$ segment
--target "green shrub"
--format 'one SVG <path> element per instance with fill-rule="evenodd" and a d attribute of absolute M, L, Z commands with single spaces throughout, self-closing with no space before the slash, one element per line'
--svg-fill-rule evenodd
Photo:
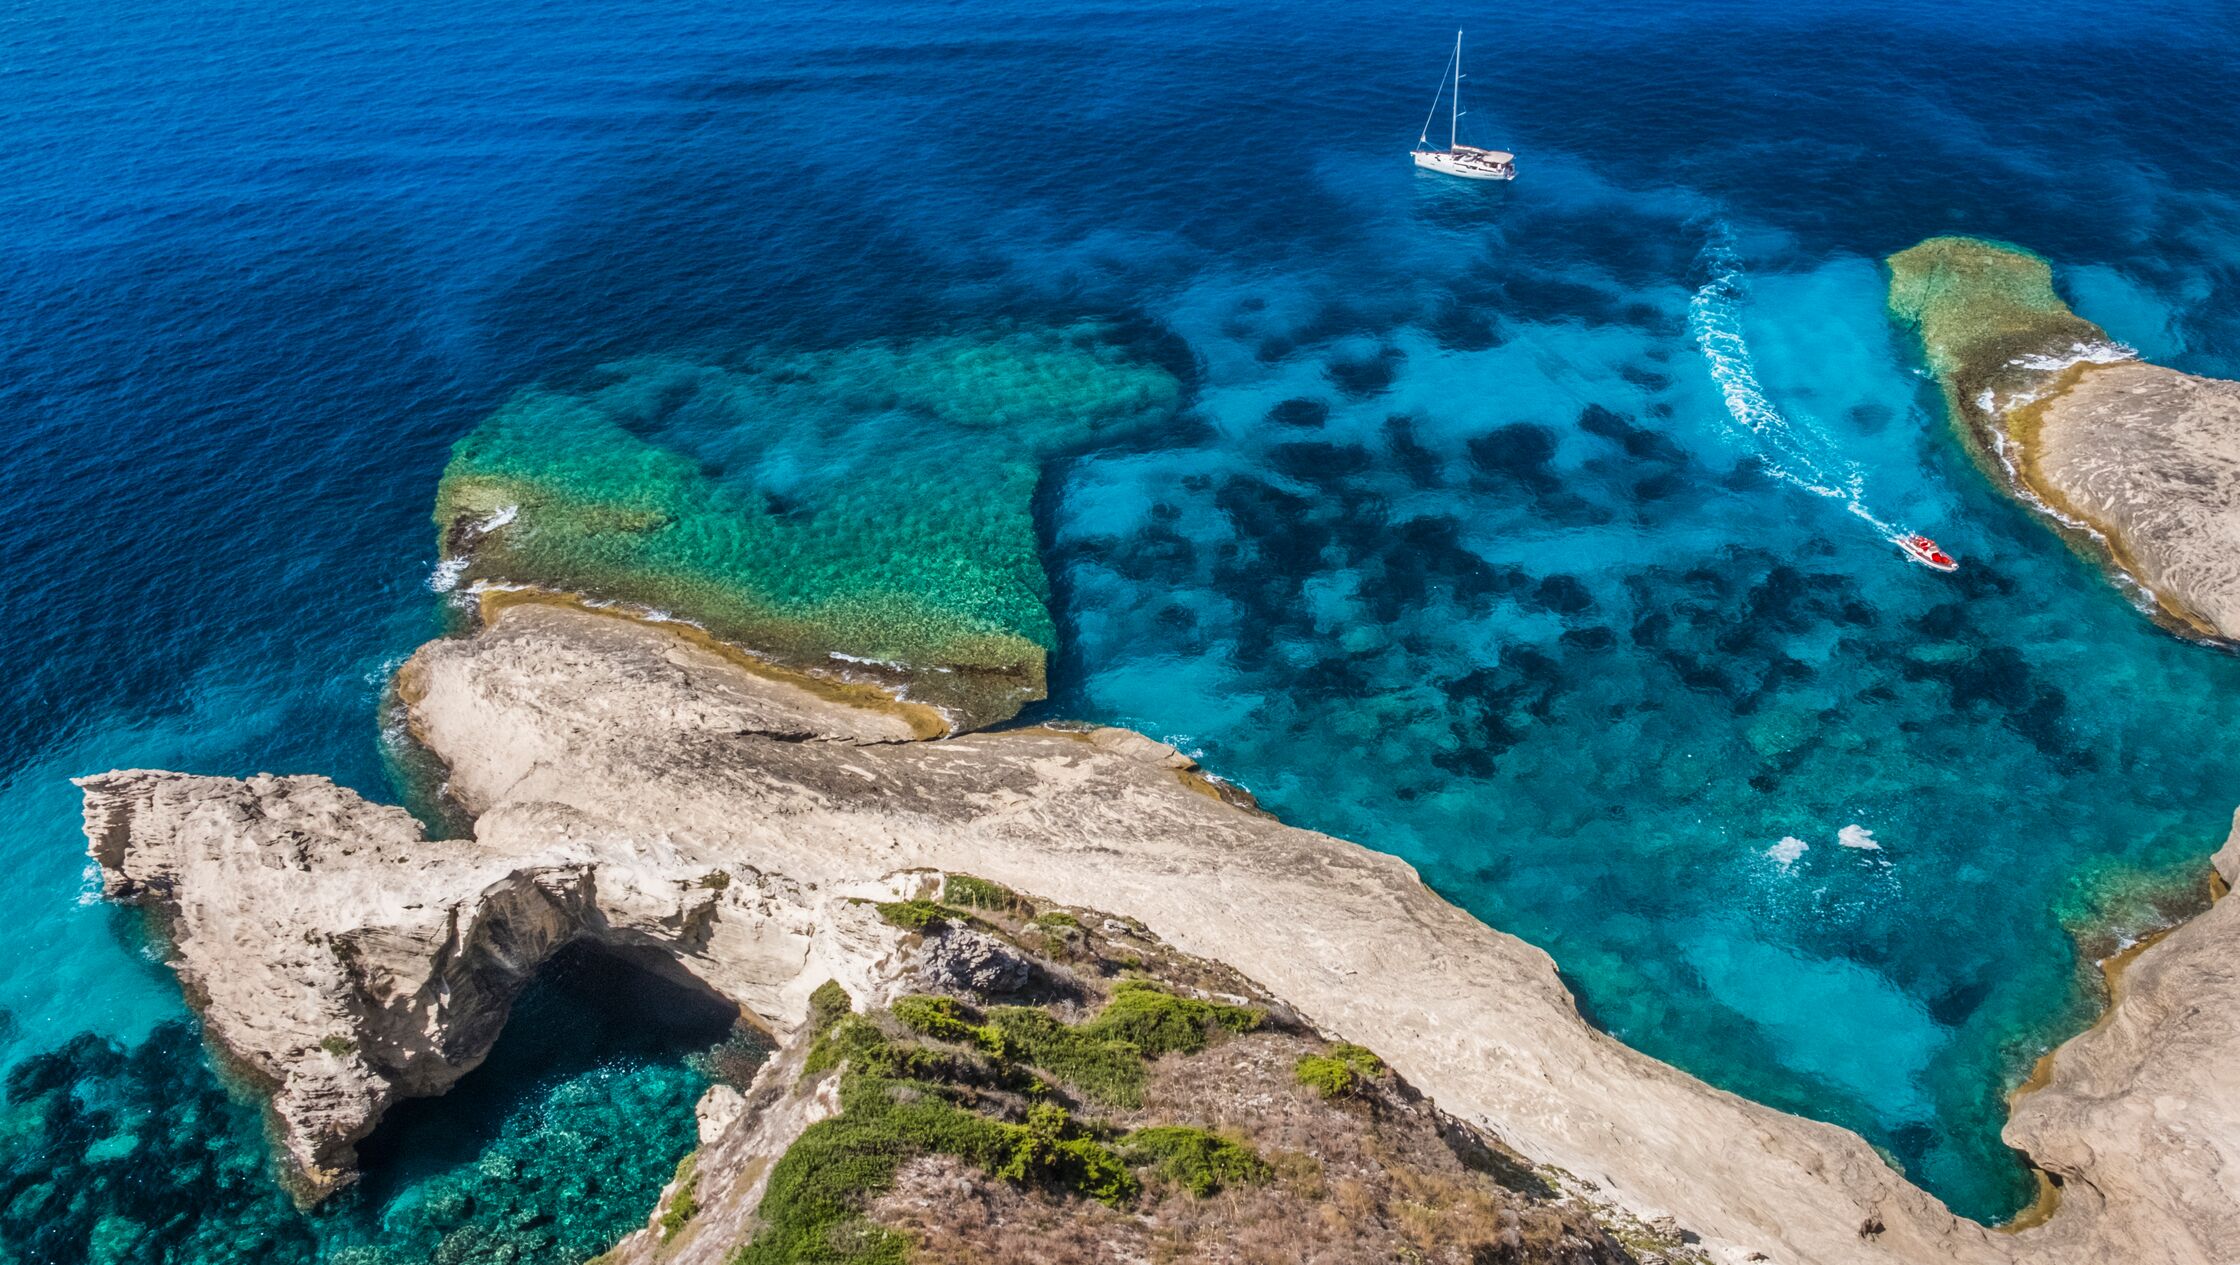
<path fill-rule="evenodd" d="M 319 1043 L 320 1048 L 331 1055 L 338 1057 L 345 1057 L 355 1052 L 358 1047 L 356 1041 L 347 1035 L 333 1034 L 322 1038 Z"/>
<path fill-rule="evenodd" d="M 1124 1140 L 1123 1157 L 1131 1163 L 1150 1166 L 1163 1176 L 1202 1198 L 1224 1188 L 1262 1183 L 1272 1178 L 1272 1170 L 1252 1147 L 1203 1129 L 1189 1126 L 1153 1126 L 1133 1131 Z"/>
<path fill-rule="evenodd" d="M 1361 1080 L 1382 1075 L 1385 1070 L 1383 1063 L 1374 1053 L 1358 1045 L 1336 1044 L 1323 1054 L 1303 1056 L 1294 1067 L 1298 1080 L 1328 1101 L 1355 1093 Z"/>
<path fill-rule="evenodd" d="M 1043 928 L 1067 928 L 1078 929 L 1081 925 L 1078 918 L 1073 914 L 1062 910 L 1050 910 L 1042 913 L 1033 919 L 1033 923 Z"/>
<path fill-rule="evenodd" d="M 842 1067 L 839 1114 L 810 1126 L 772 1168 L 759 1209 L 764 1228 L 733 1254 L 729 1265 L 903 1265 L 911 1250 L 908 1238 L 870 1223 L 862 1214 L 868 1198 L 890 1187 L 901 1164 L 919 1153 L 949 1154 L 998 1178 L 1075 1194 L 1118 1206 L 1141 1189 L 1130 1163 L 1148 1166 L 1197 1195 L 1269 1179 L 1270 1168 L 1250 1147 L 1199 1129 L 1164 1125 L 1129 1134 L 1126 1158 L 1048 1097 L 1049 1087 L 1033 1079 L 1025 1091 L 1034 1100 L 1023 1124 L 994 1119 L 960 1106 L 959 1077 L 986 1075 L 977 1055 L 961 1055 L 896 1037 L 873 1016 L 853 1014 L 846 991 L 829 982 L 811 995 L 811 1018 L 816 1037 L 807 1060 L 810 1075 Z M 1252 1030 L 1266 1020 L 1263 1011 L 1181 997 L 1144 980 L 1120 984 L 1105 1009 L 1088 1022 L 1069 1027 L 1043 1008 L 1012 1006 L 980 1011 L 953 998 L 923 994 L 900 997 L 890 1009 L 894 1023 L 930 1038 L 974 1047 L 998 1062 L 1037 1067 L 1093 1100 L 1125 1107 L 1140 1106 L 1149 1056 L 1202 1049 L 1218 1032 Z M 696 1211 L 696 1193 L 687 1182 L 663 1215 L 664 1238 Z"/>
<path fill-rule="evenodd" d="M 1107 1007 L 1081 1028 L 1084 1034 L 1099 1039 L 1126 1041 L 1150 1058 L 1169 1053 L 1193 1053 L 1204 1048 L 1214 1027 L 1237 1033 L 1255 1030 L 1266 1020 L 1265 1011 L 1181 997 L 1145 980 L 1119 982 Z"/>
<path fill-rule="evenodd" d="M 1011 889 L 991 881 L 967 875 L 948 875 L 944 881 L 942 902 L 956 907 L 1034 915 L 1033 906 Z"/>
<path fill-rule="evenodd" d="M 853 1012 L 852 998 L 836 980 L 828 980 L 810 994 L 810 1017 L 812 1034 L 821 1036 L 842 1018 Z"/>
<path fill-rule="evenodd" d="M 861 1211 L 869 1197 L 891 1186 L 897 1169 L 910 1156 L 931 1152 L 949 1154 L 1003 1179 L 1040 1184 L 1118 1205 L 1139 1189 L 1133 1175 L 1110 1148 L 1081 1132 L 1064 1110 L 1042 1103 L 1031 1109 L 1027 1124 L 1012 1124 L 975 1114 L 942 1097 L 939 1085 L 904 1083 L 858 1073 L 853 1067 L 841 1087 L 841 1114 L 811 1125 L 773 1168 L 758 1213 L 766 1227 L 732 1257 L 731 1265 L 899 1265 L 908 1258 L 908 1239 L 864 1221 Z"/>
<path fill-rule="evenodd" d="M 1380 1076 L 1387 1070 L 1380 1058 L 1367 1048 L 1355 1044 L 1339 1043 L 1329 1048 L 1328 1055 L 1342 1061 L 1364 1077 Z"/>
<path fill-rule="evenodd" d="M 940 905 L 932 901 L 921 899 L 876 903 L 875 907 L 882 920 L 893 926 L 908 931 L 924 931 L 945 926 L 949 920 Z"/>
<path fill-rule="evenodd" d="M 1067 1110 L 1054 1104 L 1039 1103 L 1030 1107 L 1025 1125 L 1006 1126 L 1009 1154 L 992 1170 L 996 1176 L 1017 1182 L 1042 1184 L 1069 1190 L 1114 1206 L 1133 1197 L 1140 1187 L 1118 1155 L 1092 1137 L 1080 1136 Z"/>
<path fill-rule="evenodd" d="M 1038 1007 L 1005 1006 L 989 1010 L 989 1024 L 1003 1036 L 1009 1058 L 1035 1066 L 1076 1089 L 1086 1097 L 1106 1105 L 1131 1108 L 1141 1106 L 1146 1069 L 1141 1050 L 1127 1043 L 1089 1034 L 1086 1026 L 1069 1027 Z"/>
<path fill-rule="evenodd" d="M 914 994 L 897 999 L 890 1011 L 898 1021 L 915 1032 L 935 1039 L 973 1045 L 999 1060 L 1007 1056 L 1009 1044 L 1002 1030 L 991 1024 L 982 1024 L 976 1011 L 952 998 L 936 995 Z"/>
<path fill-rule="evenodd" d="M 1243 1032 L 1258 1027 L 1266 1018 L 1262 1011 L 1179 997 L 1145 981 L 1123 981 L 1104 1010 L 1084 1024 L 1068 1027 L 1041 1008 L 1015 1006 L 993 1007 L 976 1035 L 985 1050 L 1039 1068 L 1093 1100 L 1112 1107 L 1141 1107 L 1147 1057 L 1204 1049 L 1214 1030 Z M 1003 1043 L 999 1048 L 988 1040 L 991 1028 Z"/>
<path fill-rule="evenodd" d="M 699 1210 L 697 1202 L 697 1167 L 698 1151 L 689 1153 L 679 1162 L 674 1179 L 678 1188 L 659 1218 L 660 1239 L 665 1243 L 673 1239 Z"/>
<path fill-rule="evenodd" d="M 812 1045 L 804 1061 L 804 1077 L 818 1076 L 844 1064 L 859 1073 L 889 1079 L 945 1079 L 956 1070 L 954 1062 L 945 1055 L 911 1043 L 893 1041 L 873 1018 L 851 1014 L 842 1019 Z"/>

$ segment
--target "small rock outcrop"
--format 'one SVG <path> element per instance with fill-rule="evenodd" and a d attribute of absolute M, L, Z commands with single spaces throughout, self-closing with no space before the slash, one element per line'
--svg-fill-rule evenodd
<path fill-rule="evenodd" d="M 1246 988 L 1311 1029 L 1360 1041 L 1458 1120 L 1646 1225 L 1673 1216 L 1710 1259 L 1839 1262 L 2127 1261 L 2145 1265 L 2211 1265 L 2240 1232 L 2226 1140 L 2240 1135 L 2212 1084 L 2240 1058 L 2240 974 L 2229 969 L 2230 903 L 2139 956 L 2109 1024 L 2062 1049 L 2050 1088 L 2025 1100 L 2017 1137 L 2065 1179 L 2065 1203 L 2046 1225 L 2010 1237 L 1955 1218 L 1850 1133 L 1741 1100 L 1636 1052 L 1584 1024 L 1546 954 L 1481 924 L 1427 890 L 1405 863 L 1253 812 L 1168 747 L 1122 731 L 1015 730 L 927 742 L 893 741 L 888 721 L 696 646 L 676 631 L 555 605 L 506 608 L 475 637 L 425 645 L 399 675 L 414 734 L 449 768 L 448 796 L 475 818 L 473 839 L 426 841 L 409 818 L 316 778 L 209 779 L 140 771 L 85 780 L 88 839 L 110 894 L 151 906 L 173 930 L 173 962 L 219 1042 L 272 1083 L 281 1136 L 314 1195 L 349 1179 L 350 1148 L 395 1097 L 438 1092 L 485 1053 L 511 994 L 549 952 L 585 937 L 695 979 L 794 1045 L 819 986 L 834 980 L 864 1008 L 927 986 L 928 907 L 943 874 L 973 876 L 1104 918 L 1044 924 L 1052 942 L 1157 938 L 1240 978 L 1208 995 Z M 940 976 L 967 994 L 1009 978 L 990 945 L 963 942 L 934 951 Z M 799 1118 L 816 1114 L 807 1100 L 771 1090 Z M 751 1102 L 722 1139 L 759 1119 Z"/>
<path fill-rule="evenodd" d="M 2051 265 L 2029 252 L 1966 237 L 1939 237 L 1890 257 L 1892 315 L 1918 332 L 1952 414 L 1984 466 L 2076 540 L 2133 579 L 2173 624 L 2198 634 L 2240 639 L 2240 383 L 2200 377 L 2145 363 L 2068 309 L 2053 290 Z"/>
<path fill-rule="evenodd" d="M 1016 994 L 1030 986 L 1036 973 L 1033 963 L 1000 940 L 968 928 L 949 927 L 928 936 L 918 973 L 925 984 L 934 989 L 988 996 Z"/>

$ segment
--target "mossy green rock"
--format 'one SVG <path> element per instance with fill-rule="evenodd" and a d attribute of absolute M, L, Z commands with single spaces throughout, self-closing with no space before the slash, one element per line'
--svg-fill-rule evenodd
<path fill-rule="evenodd" d="M 524 390 L 455 447 L 434 512 L 456 580 L 534 586 L 661 610 L 790 666 L 879 678 L 947 711 L 960 728 L 999 721 L 1043 693 L 1045 659 L 1056 643 L 1031 508 L 1043 466 L 1056 456 L 1172 414 L 1181 396 L 1175 377 L 1115 345 L 1101 326 L 1090 324 L 740 358 L 651 356 L 611 364 L 583 388 Z"/>
<path fill-rule="evenodd" d="M 2048 364 L 2069 359 L 2084 349 L 2108 343 L 2100 327 L 2073 314 L 2054 289 L 2052 267 L 2044 258 L 2015 246 L 1964 236 L 1930 238 L 1890 257 L 1889 311 L 1894 319 L 1918 331 L 1927 362 L 1943 387 L 1956 417 L 1981 430 L 2016 395 L 2038 389 Z"/>

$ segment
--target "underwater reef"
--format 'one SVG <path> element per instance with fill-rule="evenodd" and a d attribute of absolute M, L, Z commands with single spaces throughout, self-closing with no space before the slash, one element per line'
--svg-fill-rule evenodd
<path fill-rule="evenodd" d="M 87 1034 L 12 1067 L 0 1106 L 0 1260 L 98 1265 L 426 1265 L 576 1265 L 640 1224 L 678 1155 L 693 1145 L 693 1103 L 711 1083 L 703 1059 L 674 1058 L 671 1022 L 587 1010 L 561 968 L 525 991 L 483 1077 L 388 1131 L 368 1184 L 307 1215 L 278 1183 L 261 1115 L 243 1086 L 229 1086 L 212 1067 L 199 1032 L 187 1022 L 166 1023 L 132 1046 Z"/>
<path fill-rule="evenodd" d="M 1918 332 L 1927 361 L 1980 464 L 2075 543 L 2136 587 L 2148 608 L 2175 630 L 2231 640 L 2240 632 L 2240 451 L 2240 384 L 2146 364 L 2094 324 L 2073 314 L 2054 289 L 2052 265 L 2021 248 L 1965 237 L 1937 237 L 1890 257 L 1889 309 L 1894 319 Z"/>
<path fill-rule="evenodd" d="M 1955 418 L 1968 424 L 1977 440 L 1994 452 L 1999 442 L 1995 427 L 2006 406 L 2044 387 L 2042 375 L 2092 356 L 2125 357 L 2100 327 L 2075 315 L 2055 291 L 2051 263 L 2019 247 L 1965 236 L 1939 236 L 1889 257 L 1889 309 L 1894 319 L 1918 332 L 1927 363 L 1936 376 Z"/>
<path fill-rule="evenodd" d="M 1174 415 L 1183 389 L 1173 374 L 1123 345 L 1106 325 L 1086 323 L 799 352 L 763 352 L 734 357 L 648 356 L 612 363 L 583 386 L 523 390 L 456 445 L 434 508 L 445 556 L 438 583 L 475 589 L 527 586 L 663 612 L 787 666 L 902 688 L 909 698 L 942 708 L 954 729 L 994 723 L 1041 696 L 1055 639 L 1032 508 L 1043 467 L 1056 457 Z"/>

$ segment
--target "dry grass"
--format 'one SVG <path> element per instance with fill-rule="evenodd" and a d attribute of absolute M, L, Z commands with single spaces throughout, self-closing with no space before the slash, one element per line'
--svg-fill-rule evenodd
<path fill-rule="evenodd" d="M 1193 1007 L 1188 1041 L 1150 1040 L 1164 1029 L 1130 1034 L 1141 1048 L 1165 1055 L 1139 1062 L 1141 1091 L 1120 1097 L 1085 1095 L 1075 1105 L 1082 1127 L 1109 1137 L 1143 1184 L 1137 1197 L 1108 1206 L 1043 1185 L 1005 1181 L 950 1155 L 926 1154 L 905 1160 L 866 1210 L 868 1221 L 907 1238 L 912 1262 L 941 1265 L 1618 1265 L 1631 1259 L 1585 1206 L 1562 1197 L 1498 1142 L 1445 1116 L 1364 1049 L 1328 1044 L 1230 969 L 1177 953 L 1140 926 L 1084 909 L 1051 908 L 991 886 L 990 898 L 971 902 L 982 927 L 1035 955 L 1058 992 L 1041 1015 L 1051 1026 L 1091 1024 L 1132 1000 Z M 1151 1128 L 1150 1138 L 1209 1130 L 1252 1160 L 1227 1181 L 1194 1180 L 1191 1166 L 1162 1165 L 1150 1147 L 1128 1148 L 1126 1131 Z M 1334 1095 L 1301 1078 L 1301 1064 L 1341 1066 L 1348 1083 Z M 918 998 L 955 1009 L 968 1037 L 981 1012 Z M 1216 1024 L 1211 1017 L 1233 1012 L 1255 1023 Z M 1157 980 L 1168 991 L 1149 993 L 1128 978 Z M 972 879 L 949 879 L 976 896 Z"/>
<path fill-rule="evenodd" d="M 1113 1118 L 1128 1125 L 1184 1120 L 1217 1128 L 1258 1148 L 1273 1172 L 1269 1181 L 1200 1197 L 1150 1174 L 1142 1197 L 1118 1210 L 1000 1183 L 947 1159 L 913 1160 L 871 1212 L 874 1220 L 912 1236 L 913 1260 L 941 1265 L 1184 1265 L 1393 1265 L 1614 1265 L 1629 1259 L 1584 1209 L 1504 1186 L 1496 1176 L 1460 1158 L 1487 1145 L 1444 1118 L 1394 1077 L 1374 1079 L 1349 1098 L 1328 1102 L 1295 1079 L 1296 1060 L 1325 1047 L 1295 1032 L 1243 1035 L 1190 1057 L 1172 1057 L 1158 1062 L 1142 1108 Z"/>

